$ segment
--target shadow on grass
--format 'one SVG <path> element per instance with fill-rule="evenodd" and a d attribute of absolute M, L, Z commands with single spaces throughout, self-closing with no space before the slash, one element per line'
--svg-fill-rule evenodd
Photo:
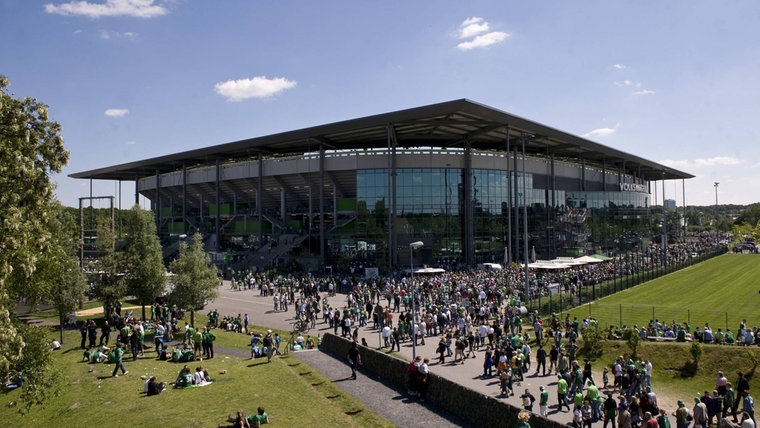
<path fill-rule="evenodd" d="M 263 359 L 257 359 L 252 363 L 247 365 L 247 367 L 255 367 L 268 364 L 265 358 Z"/>
<path fill-rule="evenodd" d="M 678 367 L 665 367 L 664 370 L 669 371 L 673 373 L 673 378 L 676 379 L 692 378 L 696 376 L 698 369 L 698 365 L 693 361 L 686 361 L 682 366 Z"/>

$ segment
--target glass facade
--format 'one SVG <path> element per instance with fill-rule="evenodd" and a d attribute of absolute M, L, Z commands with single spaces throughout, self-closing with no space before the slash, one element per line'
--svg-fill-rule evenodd
<path fill-rule="evenodd" d="M 476 262 L 500 262 L 504 260 L 506 246 L 511 243 L 512 260 L 521 259 L 525 247 L 523 229 L 527 212 L 529 251 L 539 259 L 581 254 L 616 245 L 624 234 L 644 232 L 648 224 L 648 208 L 650 197 L 649 193 L 633 192 L 554 190 L 534 187 L 534 174 L 518 172 L 510 177 L 510 171 L 490 169 L 471 169 L 469 193 L 464 191 L 464 170 L 456 168 L 402 168 L 397 170 L 395 231 L 399 243 L 421 240 L 432 250 L 431 258 L 462 260 L 466 227 L 465 195 L 469 194 L 472 204 L 471 224 L 473 237 L 472 243 Z M 360 241 L 356 247 L 374 249 L 367 256 L 380 262 L 388 254 L 390 211 L 391 207 L 388 169 L 356 170 L 357 220 L 355 234 L 329 237 L 340 242 Z M 542 182 L 550 181 L 542 176 Z"/>

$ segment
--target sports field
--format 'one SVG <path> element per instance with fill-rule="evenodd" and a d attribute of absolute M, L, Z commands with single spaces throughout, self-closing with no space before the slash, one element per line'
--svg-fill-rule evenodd
<path fill-rule="evenodd" d="M 725 254 L 646 283 L 570 310 L 570 317 L 582 319 L 590 315 L 598 320 L 600 326 L 619 325 L 647 325 L 651 319 L 669 323 L 673 320 L 679 323 L 688 322 L 692 327 L 703 326 L 707 321 L 715 332 L 719 328 L 736 332 L 742 319 L 746 319 L 748 327 L 760 326 L 760 312 L 757 308 L 760 303 L 760 255 L 744 254 Z"/>

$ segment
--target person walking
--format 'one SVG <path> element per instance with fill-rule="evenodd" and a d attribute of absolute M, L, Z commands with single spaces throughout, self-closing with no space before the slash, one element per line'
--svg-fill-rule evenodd
<path fill-rule="evenodd" d="M 756 423 L 754 416 L 754 402 L 753 397 L 751 397 L 749 389 L 746 389 L 743 393 L 742 404 L 743 402 L 743 412 L 748 414 L 752 421 Z"/>
<path fill-rule="evenodd" d="M 700 397 L 694 397 L 695 404 L 692 410 L 693 422 L 693 428 L 706 428 L 707 424 L 707 409 L 705 404 L 701 400 L 700 402 Z"/>
<path fill-rule="evenodd" d="M 537 376 L 539 373 L 539 371 L 542 371 L 542 376 L 546 376 L 546 363 L 547 353 L 543 346 L 539 345 L 537 352 L 536 359 L 536 368 L 535 375 Z M 551 368 L 550 371 L 551 374 Z"/>
<path fill-rule="evenodd" d="M 561 376 L 558 376 L 557 389 L 558 411 L 562 410 L 563 405 L 570 409 L 569 404 L 568 406 L 567 402 L 568 382 Z"/>
<path fill-rule="evenodd" d="M 529 389 L 526 388 L 524 393 L 520 397 L 522 401 L 523 408 L 529 412 L 533 412 L 533 405 L 535 401 L 535 397 L 530 393 Z"/>
<path fill-rule="evenodd" d="M 603 403 L 604 417 L 603 428 L 607 428 L 608 422 L 612 422 L 611 423 L 612 428 L 616 428 L 617 408 L 617 404 L 615 400 L 611 391 L 607 391 L 607 397 Z"/>
<path fill-rule="evenodd" d="M 349 350 L 347 354 L 348 361 L 352 372 L 351 379 L 357 379 L 356 371 L 358 367 L 361 363 L 361 358 L 359 350 L 356 342 L 352 342 L 351 348 Z"/>
<path fill-rule="evenodd" d="M 427 393 L 428 388 L 429 376 L 429 366 L 428 368 L 429 359 L 425 358 L 420 366 L 419 365 L 417 383 L 418 395 L 421 401 L 425 401 Z"/>
<path fill-rule="evenodd" d="M 113 352 L 115 356 L 114 359 L 115 366 L 111 377 L 118 377 L 117 373 L 120 368 L 123 375 L 129 374 L 124 367 L 122 360 L 123 353 L 124 353 L 121 343 L 117 343 L 117 345 Z"/>
<path fill-rule="evenodd" d="M 112 330 L 110 325 L 107 320 L 106 320 L 101 328 L 101 333 L 99 346 L 103 346 L 104 342 L 107 347 L 109 342 L 111 330 Z"/>
<path fill-rule="evenodd" d="M 208 327 L 204 327 L 204 330 L 202 334 L 202 338 L 203 352 L 205 358 L 210 359 L 214 358 L 214 352 L 213 343 L 215 339 L 215 335 L 212 333 Z"/>

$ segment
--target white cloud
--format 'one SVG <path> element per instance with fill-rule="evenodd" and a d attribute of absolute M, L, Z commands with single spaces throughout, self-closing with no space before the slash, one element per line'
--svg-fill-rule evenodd
<path fill-rule="evenodd" d="M 471 17 L 464 20 L 459 26 L 458 35 L 459 39 L 471 39 L 457 44 L 458 49 L 465 51 L 477 48 L 484 48 L 503 41 L 510 37 L 510 34 L 502 31 L 493 31 L 489 32 L 490 28 L 490 24 L 481 17 Z"/>
<path fill-rule="evenodd" d="M 129 110 L 127 109 L 108 109 L 104 112 L 106 116 L 113 117 L 122 117 L 126 116 L 129 112 Z"/>
<path fill-rule="evenodd" d="M 620 70 L 628 68 L 628 67 L 622 64 L 617 63 L 612 66 L 612 67 L 616 69 Z"/>
<path fill-rule="evenodd" d="M 631 86 L 635 84 L 631 80 L 627 80 L 613 82 L 617 86 Z"/>
<path fill-rule="evenodd" d="M 465 20 L 460 24 L 459 29 L 459 37 L 463 39 L 472 37 L 485 32 L 489 31 L 490 27 L 489 23 L 484 21 L 483 18 L 477 17 L 472 17 Z"/>
<path fill-rule="evenodd" d="M 138 33 L 130 32 L 120 32 L 104 30 L 101 30 L 100 34 L 100 38 L 104 40 L 109 40 L 113 38 L 121 38 L 132 39 L 136 37 Z"/>
<path fill-rule="evenodd" d="M 227 98 L 228 101 L 241 101 L 250 98 L 267 98 L 287 89 L 291 89 L 297 85 L 297 81 L 292 81 L 281 77 L 277 77 L 270 79 L 264 76 L 258 76 L 251 79 L 230 80 L 215 84 L 215 92 Z"/>
<path fill-rule="evenodd" d="M 134 141 L 128 141 L 127 140 L 126 145 L 135 145 L 138 144 Z"/>
<path fill-rule="evenodd" d="M 632 93 L 634 95 L 649 95 L 657 93 L 655 91 L 646 89 L 641 89 L 643 90 L 638 90 Z"/>
<path fill-rule="evenodd" d="M 739 165 L 744 163 L 741 159 L 730 157 L 726 157 L 716 156 L 718 157 L 706 158 L 699 158 L 692 160 L 663 160 L 658 162 L 674 168 L 696 168 L 703 167 L 726 166 Z"/>
<path fill-rule="evenodd" d="M 601 128 L 595 129 L 587 133 L 583 134 L 583 138 L 603 138 L 611 135 L 615 133 L 617 129 L 613 128 L 603 127 L 605 128 Z"/>
<path fill-rule="evenodd" d="M 57 5 L 49 3 L 44 6 L 45 11 L 50 14 L 56 14 L 68 16 L 83 16 L 94 18 L 120 16 L 126 16 L 142 18 L 151 18 L 164 15 L 169 12 L 164 6 L 156 4 L 154 0 L 106 0 L 105 3 L 92 3 L 85 1 L 73 1 Z"/>
<path fill-rule="evenodd" d="M 461 50 L 469 50 L 477 48 L 484 48 L 503 41 L 507 39 L 510 35 L 509 33 L 501 32 L 490 32 L 476 37 L 470 41 L 460 43 L 456 46 Z"/>

